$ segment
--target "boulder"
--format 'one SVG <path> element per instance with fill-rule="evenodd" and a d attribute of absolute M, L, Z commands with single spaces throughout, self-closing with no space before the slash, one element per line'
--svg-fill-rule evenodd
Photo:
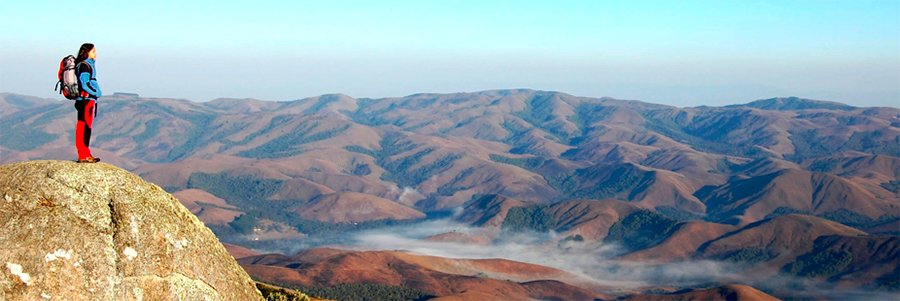
<path fill-rule="evenodd" d="M 229 254 L 211 231 L 172 196 L 160 188 L 123 169 L 105 163 L 85 164 L 62 161 L 31 161 L 0 166 L 0 283 L 0 300 L 263 300 L 254 282 Z"/>

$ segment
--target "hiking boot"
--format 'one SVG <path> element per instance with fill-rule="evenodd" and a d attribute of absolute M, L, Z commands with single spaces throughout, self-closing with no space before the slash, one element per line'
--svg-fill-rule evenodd
<path fill-rule="evenodd" d="M 95 158 L 97 157 L 90 156 L 90 157 L 83 159 L 76 160 L 77 163 L 95 163 L 100 161 L 100 158 Z"/>

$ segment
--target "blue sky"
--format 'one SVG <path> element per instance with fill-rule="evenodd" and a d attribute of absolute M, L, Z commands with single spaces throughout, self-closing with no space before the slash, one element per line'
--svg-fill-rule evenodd
<path fill-rule="evenodd" d="M 857 105 L 900 105 L 900 1 L 559 1 L 244 1 L 151 1 L 1 1 L 1 25 L 0 41 L 0 91 L 51 97 L 58 60 L 88 40 L 98 45 L 98 78 L 105 92 L 135 92 L 147 96 L 184 98 L 201 101 L 222 97 L 248 97 L 272 100 L 288 100 L 329 93 L 342 93 L 357 97 L 401 96 L 421 92 L 452 92 L 507 88 L 554 90 L 585 96 L 607 96 L 683 106 L 729 104 L 777 96 L 796 96 L 839 101 Z M 72 20 L 66 33 L 57 12 L 67 10 L 85 15 Z"/>

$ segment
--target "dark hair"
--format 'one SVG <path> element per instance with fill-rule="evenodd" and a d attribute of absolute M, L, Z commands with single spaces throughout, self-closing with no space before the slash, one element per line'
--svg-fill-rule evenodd
<path fill-rule="evenodd" d="M 76 57 L 77 62 L 78 61 L 83 61 L 87 59 L 88 59 L 88 53 L 95 48 L 94 44 L 90 43 L 85 43 L 81 45 L 81 46 Z"/>

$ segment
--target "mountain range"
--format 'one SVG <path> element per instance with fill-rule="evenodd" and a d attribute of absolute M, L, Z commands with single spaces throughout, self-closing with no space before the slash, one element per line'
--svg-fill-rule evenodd
<path fill-rule="evenodd" d="M 348 243 L 340 238 L 372 228 L 399 227 L 439 219 L 464 225 L 468 231 L 432 233 L 418 238 L 432 242 L 495 245 L 522 233 L 549 233 L 553 236 L 534 243 L 566 248 L 617 246 L 609 255 L 613 260 L 664 264 L 705 260 L 741 264 L 755 278 L 794 277 L 844 289 L 900 290 L 897 237 L 900 233 L 900 109 L 891 107 L 860 108 L 838 103 L 792 97 L 765 99 L 731 106 L 680 108 L 631 100 L 574 96 L 558 92 L 520 89 L 447 94 L 417 94 L 404 97 L 373 99 L 336 94 L 280 102 L 249 99 L 217 99 L 205 103 L 119 94 L 101 98 L 92 148 L 104 161 L 126 168 L 173 193 L 225 242 L 261 250 L 275 250 L 286 241 L 298 241 L 312 248 Z M 0 95 L 0 163 L 40 159 L 73 159 L 74 111 L 70 102 L 11 94 Z M 309 288 L 366 281 L 314 276 L 326 266 L 338 267 L 348 261 L 317 259 L 240 260 L 251 275 L 270 275 L 268 269 L 290 269 L 305 275 L 285 283 Z M 538 278 L 518 279 L 506 291 L 521 297 L 570 299 L 647 298 L 662 288 L 638 287 L 624 291 L 562 279 L 559 285 L 578 285 L 577 296 L 551 296 Z M 467 285 L 434 268 L 435 262 L 461 260 L 431 256 L 428 265 L 394 271 L 401 278 L 427 274 L 442 280 L 427 285 L 386 279 L 381 285 L 410 287 L 435 296 L 484 296 L 486 290 L 452 290 Z M 392 252 L 344 250 L 343 256 L 369 256 L 373 265 L 424 256 Z M 712 286 L 672 288 L 666 294 L 704 293 L 752 289 L 719 281 Z M 791 297 L 791 289 L 758 281 L 751 284 L 774 296 Z"/>

